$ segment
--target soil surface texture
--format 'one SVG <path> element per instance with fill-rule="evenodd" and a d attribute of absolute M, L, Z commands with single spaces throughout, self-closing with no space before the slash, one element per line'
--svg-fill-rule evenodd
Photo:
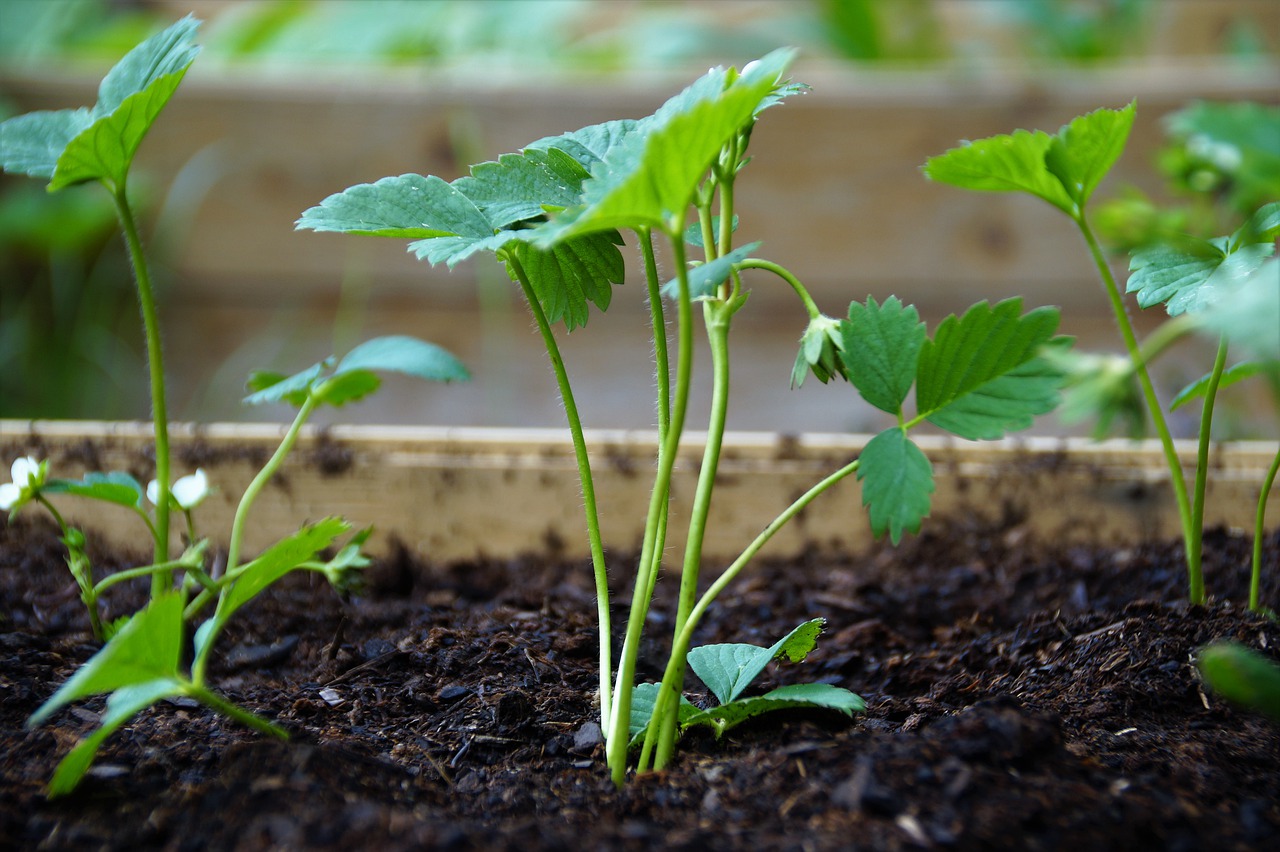
<path fill-rule="evenodd" d="M 497 564 L 436 565 L 403 551 L 372 566 L 364 595 L 344 602 L 316 577 L 288 577 L 237 616 L 223 639 L 211 681 L 225 696 L 287 727 L 293 740 L 278 744 L 187 702 L 147 710 L 107 742 L 90 774 L 71 796 L 49 801 L 43 791 L 56 763 L 99 717 L 101 698 L 78 703 L 32 731 L 25 719 L 96 649 L 52 527 L 21 518 L 0 528 L 0 847 L 20 849 L 514 849 L 1166 849 L 1275 849 L 1280 833 L 1280 726 L 1225 705 L 1202 688 L 1191 660 L 1203 643 L 1230 637 L 1275 656 L 1280 624 L 1245 612 L 1249 540 L 1221 530 L 1207 535 L 1205 564 L 1212 605 L 1187 607 L 1180 544 L 1166 543 L 1103 551 L 1035 541 L 1014 523 L 935 522 L 899 548 L 756 565 L 707 617 L 699 641 L 768 644 L 804 620 L 824 615 L 829 628 L 806 663 L 770 666 L 758 687 L 822 679 L 863 695 L 868 711 L 854 718 L 818 711 L 762 716 L 717 739 L 697 732 L 685 736 L 673 768 L 614 789 L 606 776 L 595 708 L 595 602 L 588 565 L 533 558 Z M 666 579 L 651 618 L 640 678 L 658 678 L 676 581 Z M 1280 532 L 1266 542 L 1265 602 L 1280 601 Z M 141 604 L 144 589 L 114 589 L 108 615 Z M 113 571 L 126 560 L 102 553 L 98 566 Z M 706 693 L 691 675 L 687 694 L 702 703 Z M 631 560 L 618 554 L 614 577 L 626 577 Z"/>

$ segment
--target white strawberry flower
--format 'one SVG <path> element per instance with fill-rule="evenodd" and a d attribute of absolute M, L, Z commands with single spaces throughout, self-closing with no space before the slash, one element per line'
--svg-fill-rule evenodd
<path fill-rule="evenodd" d="M 196 473 L 179 478 L 170 489 L 170 495 L 180 508 L 186 511 L 190 511 L 200 504 L 207 496 L 209 492 L 209 486 L 207 477 L 203 469 L 197 469 Z M 159 494 L 159 481 L 153 480 L 147 485 L 147 497 L 154 504 L 158 504 Z"/>
<path fill-rule="evenodd" d="M 29 457 L 16 458 L 11 467 L 11 482 L 0 484 L 0 511 L 15 513 L 36 496 L 47 478 L 48 462 Z"/>

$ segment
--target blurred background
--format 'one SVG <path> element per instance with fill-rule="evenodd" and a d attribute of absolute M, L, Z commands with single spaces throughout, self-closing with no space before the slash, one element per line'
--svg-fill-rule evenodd
<path fill-rule="evenodd" d="M 740 241 L 763 240 L 761 254 L 794 270 L 828 314 L 843 316 L 850 300 L 895 295 L 918 305 L 930 325 L 976 300 L 1022 296 L 1028 306 L 1058 304 L 1081 350 L 1121 351 L 1105 297 L 1071 222 L 1037 199 L 968 193 L 924 181 L 918 166 L 960 141 L 1024 127 L 1053 131 L 1079 113 L 1138 100 L 1138 118 L 1126 154 L 1096 197 L 1093 215 L 1123 279 L 1128 250 L 1172 231 L 1226 234 L 1262 202 L 1280 199 L 1280 2 L 1273 0 L 221 0 L 3 0 L 0 4 L 0 116 L 92 104 L 101 74 L 138 41 L 191 11 L 203 20 L 202 53 L 141 149 L 132 177 L 159 283 L 173 417 L 184 421 L 286 420 L 290 412 L 241 406 L 244 379 L 253 368 L 293 371 L 376 334 L 413 333 L 459 354 L 476 376 L 469 386 L 432 387 L 389 379 L 387 392 L 330 420 L 406 424 L 562 427 L 564 418 L 538 335 L 517 290 L 489 257 L 435 270 L 405 252 L 406 241 L 293 231 L 300 212 L 350 185 L 408 172 L 456 178 L 472 164 L 588 123 L 647 114 L 711 65 L 743 63 L 783 44 L 801 49 L 792 76 L 813 89 L 764 116 L 752 139 L 753 162 L 739 183 Z M 47 195 L 41 182 L 0 175 L 0 418 L 142 419 L 148 416 L 143 345 L 128 263 L 106 194 L 89 185 Z M 763 276 L 735 324 L 730 429 L 794 432 L 876 431 L 884 422 L 846 386 L 787 385 L 806 315 L 786 288 Z M 654 423 L 650 342 L 637 251 L 626 251 L 633 264 L 609 311 L 560 339 L 586 426 L 649 429 Z M 1274 437 L 1277 376 L 1224 391 L 1219 435 Z M 1194 340 L 1154 365 L 1166 397 L 1203 373 L 1212 357 Z M 1049 417 L 1037 432 L 1098 432 L 1087 412 L 1077 423 Z M 1198 413 L 1187 407 L 1173 427 L 1190 435 Z M 1141 424 L 1121 416 L 1109 425 L 1116 434 L 1134 433 Z M 1148 310 L 1137 321 L 1149 333 L 1164 317 Z M 697 391 L 709 386 L 701 353 Z M 691 429 L 706 417 L 701 405 L 691 410 Z"/>

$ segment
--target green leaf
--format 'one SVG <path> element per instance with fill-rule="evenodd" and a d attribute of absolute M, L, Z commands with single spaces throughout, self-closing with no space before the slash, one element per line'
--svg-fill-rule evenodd
<path fill-rule="evenodd" d="M 319 552 L 332 545 L 335 540 L 350 529 L 350 525 L 342 518 L 330 517 L 301 528 L 298 532 L 277 542 L 256 558 L 241 568 L 232 587 L 227 593 L 222 609 L 222 622 L 226 621 L 241 607 L 270 585 L 303 563 L 313 560 Z"/>
<path fill-rule="evenodd" d="M 827 709 L 837 711 L 849 716 L 865 710 L 865 702 L 861 697 L 846 689 L 823 683 L 807 683 L 784 686 L 759 696 L 736 700 L 729 703 L 680 718 L 682 729 L 702 725 L 713 728 L 718 739 L 726 731 L 752 718 L 766 713 L 790 709 Z"/>
<path fill-rule="evenodd" d="M 700 222 L 689 225 L 684 231 L 684 240 L 687 245 L 702 249 L 705 248 Z M 719 230 L 720 216 L 711 216 L 711 227 L 712 233 L 718 236 Z M 736 233 L 739 223 L 739 217 L 735 214 L 732 218 L 732 232 Z"/>
<path fill-rule="evenodd" d="M 396 177 L 387 177 L 370 184 L 356 185 L 326 198 L 319 205 L 306 210 L 296 224 L 297 229 L 376 236 L 418 239 L 458 235 L 474 239 L 492 238 L 494 230 L 486 216 L 462 193 L 439 177 L 406 174 Z"/>
<path fill-rule="evenodd" d="M 661 687 L 659 683 L 642 683 L 634 686 L 632 693 L 631 715 L 629 721 L 629 743 L 634 746 L 644 737 Z M 681 694 L 677 718 L 682 727 L 686 720 L 701 712 L 696 706 Z"/>
<path fill-rule="evenodd" d="M 497 162 L 482 163 L 471 167 L 471 175 L 454 181 L 452 186 L 468 198 L 488 219 L 492 230 L 502 229 L 512 224 L 544 215 L 548 207 L 563 208 L 578 203 L 583 181 L 589 176 L 589 172 L 569 154 L 556 148 L 543 149 L 527 149 L 521 154 L 503 154 Z"/>
<path fill-rule="evenodd" d="M 585 169 L 590 170 L 594 164 L 604 159 L 612 149 L 639 127 L 640 122 L 630 119 L 610 121 L 585 127 L 568 133 L 536 140 L 525 147 L 524 151 L 537 150 L 558 149 L 572 157 Z"/>
<path fill-rule="evenodd" d="M 849 305 L 849 318 L 841 323 L 843 345 L 840 355 L 850 380 L 867 402 L 888 413 L 898 414 L 916 376 L 919 353 L 926 339 L 926 329 L 914 306 L 904 306 L 896 296 L 890 296 L 881 306 L 870 296 L 866 305 L 854 302 Z"/>
<path fill-rule="evenodd" d="M 743 261 L 762 244 L 758 240 L 739 247 L 709 262 L 692 267 L 687 274 L 689 293 L 691 300 L 715 298 L 717 289 L 728 279 L 734 265 Z M 679 279 L 672 279 L 661 287 L 661 294 L 672 299 L 679 299 Z"/>
<path fill-rule="evenodd" d="M 50 179 L 50 191 L 87 180 L 104 179 L 122 186 L 136 150 L 200 50 L 193 42 L 200 21 L 188 16 L 136 46 L 112 68 L 100 83 L 97 103 L 93 108 L 32 113 L 0 123 L 0 165 L 5 171 Z"/>
<path fill-rule="evenodd" d="M 248 389 L 256 391 L 242 400 L 246 404 L 254 405 L 272 402 L 284 402 L 298 408 L 305 402 L 313 384 L 332 363 L 331 359 L 327 359 L 286 378 L 280 378 L 281 374 L 272 372 L 258 371 L 251 374 L 248 384 Z"/>
<path fill-rule="evenodd" d="M 1039 308 L 1020 317 L 1021 299 L 1009 299 L 992 306 L 984 301 L 973 305 L 962 317 L 948 316 L 939 326 L 933 339 L 922 344 L 918 365 L 916 397 L 919 417 L 969 440 L 1000 438 L 1008 431 L 1028 426 L 1034 416 L 1053 409 L 1064 376 L 1049 360 L 1039 357 L 1043 347 L 1052 339 L 1060 317 L 1056 308 Z"/>
<path fill-rule="evenodd" d="M 1073 200 L 1058 178 L 1048 171 L 1044 160 L 1055 138 L 1041 131 L 1018 130 L 1011 134 L 995 136 L 967 143 L 927 160 L 922 170 L 928 179 L 970 190 L 1004 192 L 1024 192 L 1043 199 L 1069 215 L 1073 215 Z"/>
<path fill-rule="evenodd" d="M 1175 245 L 1160 245 L 1140 250 L 1132 254 L 1126 292 L 1135 293 L 1139 304 L 1144 308 L 1164 303 L 1169 316 L 1177 316 L 1185 312 L 1199 313 L 1213 303 L 1230 298 L 1240 286 L 1274 251 L 1274 243 L 1246 243 L 1228 254 L 1229 239 L 1223 238 L 1207 241 L 1187 237 Z"/>
<path fill-rule="evenodd" d="M 1083 209 L 1095 189 L 1123 152 L 1135 117 L 1136 102 L 1132 102 L 1121 110 L 1101 109 L 1078 117 L 1062 128 L 1053 139 L 1045 158 L 1045 167 L 1059 180 L 1079 209 Z"/>
<path fill-rule="evenodd" d="M 923 518 L 929 516 L 930 496 L 934 490 L 931 464 L 922 451 L 908 439 L 902 429 L 894 427 L 886 430 L 872 439 L 860 454 L 857 477 L 862 484 L 862 504 L 868 508 L 872 532 L 877 538 L 888 531 L 892 543 L 898 544 L 904 531 L 915 533 L 919 531 Z"/>
<path fill-rule="evenodd" d="M 726 143 L 751 123 L 766 99 L 781 85 L 780 80 L 795 52 L 780 49 L 759 60 L 734 79 L 724 69 L 714 69 L 667 102 L 608 150 L 583 186 L 583 205 L 540 228 L 539 242 L 547 246 L 569 237 L 600 230 L 652 228 L 661 230 L 686 210 L 697 187 Z"/>
<path fill-rule="evenodd" d="M 623 243 L 617 231 L 604 231 L 576 237 L 545 250 L 527 242 L 513 242 L 504 249 L 516 259 L 528 277 L 532 288 L 549 322 L 563 321 L 569 331 L 586 324 L 589 314 L 588 303 L 593 303 L 601 310 L 607 310 L 612 298 L 612 284 L 622 285 L 625 275 L 625 262 L 618 247 Z"/>
<path fill-rule="evenodd" d="M 1272 202 L 1259 207 L 1246 223 L 1233 234 L 1228 247 L 1228 251 L 1237 251 L 1241 246 L 1253 243 L 1265 243 L 1274 242 L 1280 235 L 1280 202 Z"/>
<path fill-rule="evenodd" d="M 470 374 L 466 369 L 451 353 L 436 345 L 408 336 L 394 335 L 371 339 L 355 347 L 342 358 L 334 369 L 334 375 L 338 376 L 356 370 L 369 370 L 399 373 L 430 381 L 444 382 L 469 380 Z"/>
<path fill-rule="evenodd" d="M 1202 675 L 1214 692 L 1231 702 L 1262 713 L 1280 723 L 1280 666 L 1261 654 L 1234 642 L 1219 642 L 1201 649 L 1198 656 L 1198 666 Z"/>
<path fill-rule="evenodd" d="M 87 473 L 82 480 L 76 481 L 57 479 L 46 484 L 42 490 L 47 494 L 64 493 L 99 500 L 131 508 L 141 507 L 145 498 L 145 491 L 135 478 L 124 472 Z"/>
<path fill-rule="evenodd" d="M 1280 362 L 1274 361 L 1244 361 L 1225 369 L 1220 377 L 1218 388 L 1219 390 L 1261 373 L 1276 369 Z M 1211 372 L 1183 388 L 1170 403 L 1170 411 L 1175 410 L 1191 401 L 1205 396 L 1212 379 Z"/>
<path fill-rule="evenodd" d="M 101 718 L 97 729 L 78 743 L 58 764 L 48 786 L 48 793 L 51 798 L 69 793 L 78 785 L 94 759 L 102 743 L 121 726 L 143 710 L 165 699 L 184 694 L 186 682 L 177 678 L 160 678 L 154 680 L 122 687 L 114 691 L 107 700 L 106 711 Z"/>
<path fill-rule="evenodd" d="M 1238 346 L 1247 350 L 1258 360 L 1269 361 L 1280 355 L 1280 259 L 1273 258 L 1265 262 L 1242 282 L 1231 298 L 1212 305 L 1204 312 L 1202 320 L 1205 328 L 1216 335 L 1225 335 L 1232 346 Z"/>
<path fill-rule="evenodd" d="M 769 648 L 747 644 L 735 643 L 701 646 L 690 650 L 687 656 L 688 665 L 722 704 L 734 701 L 764 669 L 773 660 L 784 656 L 793 662 L 801 662 L 815 646 L 817 638 L 825 627 L 825 619 L 817 618 L 801 624 Z"/>
<path fill-rule="evenodd" d="M 176 678 L 183 637 L 183 600 L 177 593 L 164 593 L 154 598 L 114 635 L 108 643 L 75 672 L 26 722 L 28 728 L 37 726 L 66 704 L 88 696 L 163 679 Z"/>
<path fill-rule="evenodd" d="M 310 392 L 318 401 L 336 407 L 340 407 L 349 402 L 357 401 L 375 392 L 381 385 L 381 379 L 370 370 L 351 370 L 341 375 L 335 375 L 315 384 Z"/>

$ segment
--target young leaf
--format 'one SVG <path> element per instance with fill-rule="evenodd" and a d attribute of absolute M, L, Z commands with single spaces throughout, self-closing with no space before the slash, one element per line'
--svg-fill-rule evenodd
<path fill-rule="evenodd" d="M 748 258 L 762 243 L 757 241 L 737 247 L 728 253 L 708 262 L 692 267 L 687 274 L 690 299 L 696 300 L 714 297 L 719 286 L 725 282 L 735 265 Z M 679 292 L 679 279 L 672 279 L 661 287 L 661 294 L 669 298 L 677 300 Z"/>
<path fill-rule="evenodd" d="M 636 130 L 640 122 L 630 119 L 621 119 L 588 126 L 568 133 L 536 140 L 525 147 L 524 151 L 537 150 L 558 149 L 567 154 L 588 170 L 605 158 L 611 149 Z"/>
<path fill-rule="evenodd" d="M 311 392 L 320 402 L 336 407 L 340 407 L 349 402 L 357 401 L 374 392 L 381 386 L 381 379 L 372 371 L 355 369 L 329 378 L 315 384 Z"/>
<path fill-rule="evenodd" d="M 334 369 L 333 375 L 337 376 L 356 370 L 367 370 L 399 373 L 430 381 L 444 382 L 469 380 L 470 375 L 466 368 L 449 352 L 438 346 L 412 337 L 396 335 L 373 338 L 355 347 L 342 358 Z"/>
<path fill-rule="evenodd" d="M 120 471 L 110 473 L 87 473 L 82 480 L 76 481 L 56 479 L 51 481 L 43 487 L 44 494 L 65 493 L 112 503 L 131 508 L 142 507 L 145 493 L 140 483 L 129 474 Z"/>
<path fill-rule="evenodd" d="M 858 695 L 846 689 L 823 683 L 807 683 L 783 686 L 762 695 L 740 699 L 695 713 L 680 716 L 681 727 L 685 729 L 699 725 L 712 727 L 718 739 L 726 731 L 756 716 L 784 709 L 830 709 L 849 716 L 865 710 L 865 701 Z"/>
<path fill-rule="evenodd" d="M 1255 375 L 1280 367 L 1280 361 L 1244 361 L 1224 370 L 1220 377 L 1218 388 L 1220 390 Z M 1208 373 L 1182 389 L 1169 404 L 1170 411 L 1175 410 L 1191 401 L 1205 396 L 1212 378 L 1212 373 Z"/>
<path fill-rule="evenodd" d="M 297 229 L 375 236 L 422 239 L 445 236 L 460 236 L 476 239 L 492 238 L 494 229 L 486 216 L 461 192 L 439 177 L 406 174 L 401 176 L 383 178 L 372 184 L 359 184 L 325 198 L 319 205 L 306 210 L 296 224 Z"/>
<path fill-rule="evenodd" d="M 252 561 L 241 568 L 227 597 L 222 612 L 223 621 L 230 619 L 234 612 L 274 582 L 304 562 L 313 560 L 320 551 L 332 545 L 335 540 L 350 529 L 350 525 L 341 518 L 330 517 L 313 524 L 304 526 L 298 532 L 277 542 Z"/>
<path fill-rule="evenodd" d="M 1059 180 L 1079 209 L 1083 209 L 1093 192 L 1124 150 L 1135 117 L 1136 101 L 1119 110 L 1103 108 L 1076 118 L 1062 128 L 1053 139 L 1045 157 L 1046 168 Z"/>
<path fill-rule="evenodd" d="M 242 400 L 245 404 L 257 405 L 272 402 L 284 402 L 298 408 L 305 402 L 313 384 L 332 363 L 332 359 L 327 359 L 284 379 L 279 373 L 258 371 L 251 374 L 247 387 L 254 392 Z"/>
<path fill-rule="evenodd" d="M 0 124 L 0 166 L 6 171 L 50 179 L 50 191 L 89 180 L 102 179 L 122 186 L 136 151 L 147 131 L 172 95 L 200 49 L 192 43 L 200 22 L 189 16 L 136 46 L 108 73 L 99 86 L 98 100 L 94 108 L 31 113 Z"/>
<path fill-rule="evenodd" d="M 583 182 L 590 173 L 569 154 L 554 147 L 544 150 L 527 148 L 522 154 L 504 154 L 495 162 L 480 163 L 471 167 L 471 175 L 454 181 L 452 186 L 468 198 L 488 219 L 492 229 L 497 230 L 519 222 L 540 217 L 545 214 L 547 207 L 563 208 L 577 203 Z"/>
<path fill-rule="evenodd" d="M 1053 409 L 1062 380 L 1062 372 L 1046 359 L 1039 357 L 1043 346 L 1054 336 L 1060 313 L 1054 308 L 1039 308 L 1020 317 L 1021 299 L 1009 299 L 992 306 L 984 301 L 974 305 L 961 317 L 949 316 L 939 326 L 933 339 L 923 343 L 918 361 L 916 397 L 919 417 L 969 440 L 998 439 L 1008 431 L 1028 426 L 1034 416 Z"/>
<path fill-rule="evenodd" d="M 1010 134 L 1000 135 L 965 143 L 942 154 L 928 159 L 921 170 L 928 179 L 970 190 L 1005 192 L 1024 192 L 1043 199 L 1069 215 L 1073 214 L 1073 200 L 1059 179 L 1047 170 L 1045 160 L 1054 138 L 1041 131 L 1018 130 Z"/>
<path fill-rule="evenodd" d="M 177 593 L 164 593 L 152 599 L 146 608 L 136 613 L 124 627 L 117 632 L 108 643 L 75 672 L 26 722 L 28 728 L 37 726 L 66 704 L 84 697 L 160 680 L 176 678 L 183 637 L 183 600 Z"/>
<path fill-rule="evenodd" d="M 840 355 L 850 380 L 867 402 L 884 411 L 897 416 L 915 378 L 919 353 L 926 338 L 926 329 L 914 306 L 904 306 L 897 297 L 891 296 L 881 305 L 869 297 L 866 305 L 854 302 L 849 305 L 849 318 L 841 323 L 843 346 Z"/>
<path fill-rule="evenodd" d="M 779 87 L 781 78 L 794 54 L 790 50 L 779 50 L 766 55 L 730 83 L 727 71 L 715 68 L 669 101 L 610 149 L 583 186 L 583 206 L 540 227 L 539 243 L 547 246 L 569 237 L 600 230 L 651 228 L 661 230 L 686 209 L 695 190 L 726 143 L 751 122 L 767 97 Z"/>
<path fill-rule="evenodd" d="M 159 678 L 154 680 L 118 688 L 108 698 L 105 712 L 100 719 L 98 728 L 78 743 L 58 764 L 48 786 L 48 793 L 51 798 L 67 794 L 77 786 L 94 759 L 102 743 L 121 726 L 143 710 L 165 699 L 183 694 L 185 682 L 178 678 Z"/>
<path fill-rule="evenodd" d="M 1230 298 L 1243 281 L 1274 253 L 1275 245 L 1269 242 L 1243 244 L 1233 251 L 1227 251 L 1233 240 L 1226 238 L 1205 241 L 1187 237 L 1176 245 L 1159 245 L 1138 251 L 1132 254 L 1126 292 L 1135 293 L 1139 304 L 1144 308 L 1164 303 L 1169 316 L 1177 316 L 1185 312 L 1199 313 L 1213 303 Z"/>
<path fill-rule="evenodd" d="M 607 310 L 612 298 L 612 285 L 622 285 L 625 277 L 625 262 L 619 249 L 622 239 L 617 231 L 604 231 L 570 239 L 547 249 L 539 248 L 527 242 L 511 242 L 504 250 L 516 259 L 529 279 L 533 290 L 549 322 L 563 321 L 569 331 L 586 324 L 589 312 L 588 303 L 593 303 L 601 310 Z"/>
<path fill-rule="evenodd" d="M 705 248 L 701 225 L 698 221 L 685 228 L 684 237 L 685 244 L 701 249 Z M 713 234 L 719 235 L 720 217 L 716 215 L 711 217 L 711 229 Z M 731 221 L 731 228 L 733 232 L 738 231 L 739 217 L 735 214 Z"/>
<path fill-rule="evenodd" d="M 633 687 L 631 711 L 629 722 L 629 743 L 634 746 L 642 740 L 646 732 L 660 689 L 660 683 L 641 683 Z M 681 726 L 690 718 L 702 712 L 685 697 L 680 695 L 677 719 Z"/>
<path fill-rule="evenodd" d="M 923 518 L 928 516 L 934 485 L 931 464 L 922 451 L 908 439 L 903 429 L 892 427 L 874 437 L 861 452 L 857 477 L 862 484 L 862 503 L 868 510 L 873 533 L 877 538 L 888 531 L 892 543 L 898 544 L 904 531 L 918 533 Z"/>
<path fill-rule="evenodd" d="M 813 648 L 825 625 L 825 618 L 816 618 L 799 625 L 771 647 L 732 643 L 702 646 L 691 649 L 687 656 L 689 666 L 715 696 L 721 705 L 735 700 L 741 693 L 764 669 L 773 660 L 785 656 L 792 662 L 802 661 Z"/>

